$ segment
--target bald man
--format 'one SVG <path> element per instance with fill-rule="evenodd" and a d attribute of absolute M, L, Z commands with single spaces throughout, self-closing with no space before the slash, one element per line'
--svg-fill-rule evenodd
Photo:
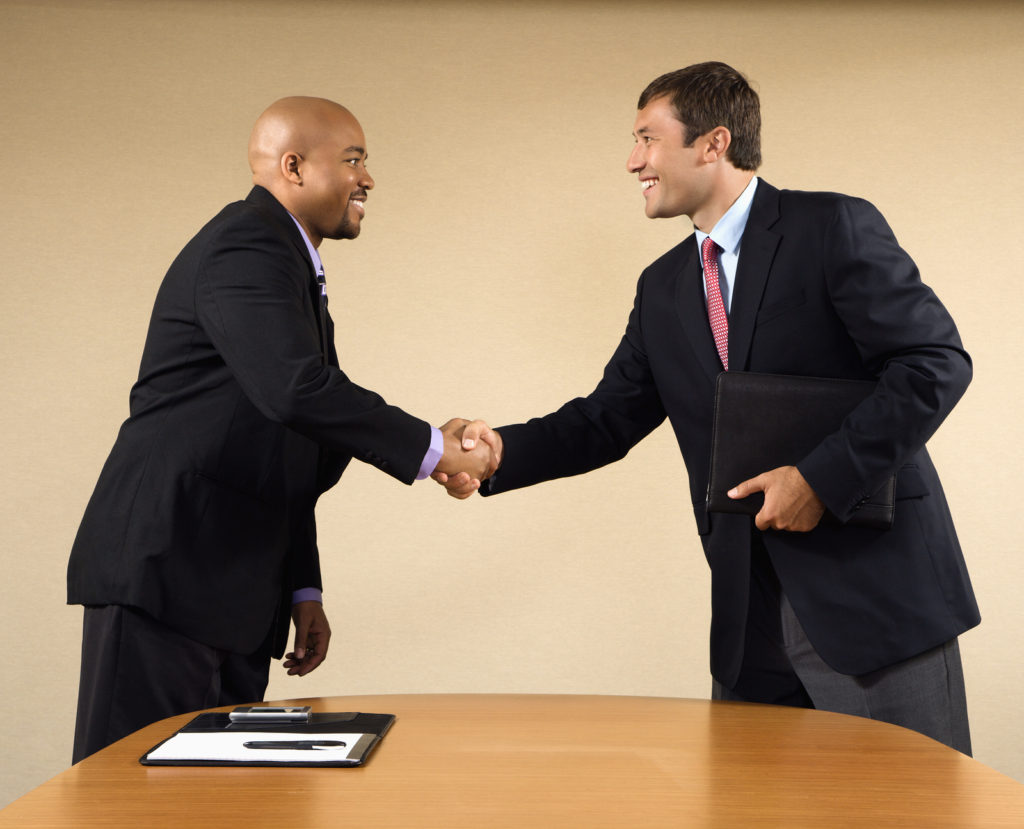
<path fill-rule="evenodd" d="M 316 668 L 326 656 L 331 633 L 323 608 L 314 509 L 318 496 L 336 483 L 352 457 L 368 463 L 408 485 L 438 470 L 483 479 L 498 463 L 483 443 L 466 452 L 458 440 L 465 421 L 452 421 L 437 429 L 350 381 L 338 365 L 319 249 L 322 239 L 353 239 L 359 234 L 373 180 L 366 169 L 367 143 L 359 123 L 347 109 L 326 99 L 297 97 L 277 101 L 257 119 L 248 147 L 254 187 L 245 200 L 228 205 L 187 244 L 169 268 L 158 292 L 129 410 L 86 509 L 68 564 L 68 603 L 85 605 L 82 662 L 73 762 L 158 719 L 206 707 L 257 702 L 263 698 L 271 661 L 284 653 L 291 618 L 295 625 L 294 649 L 284 657 L 287 673 L 301 676 Z"/>

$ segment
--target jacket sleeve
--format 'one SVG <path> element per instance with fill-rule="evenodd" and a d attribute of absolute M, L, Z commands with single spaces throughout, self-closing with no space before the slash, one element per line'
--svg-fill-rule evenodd
<path fill-rule="evenodd" d="M 340 368 L 324 363 L 315 313 L 310 296 L 308 266 L 283 234 L 271 232 L 244 216 L 226 224 L 202 254 L 195 301 L 199 318 L 209 337 L 250 400 L 270 420 L 278 422 L 328 448 L 358 458 L 409 484 L 414 480 L 430 441 L 430 425 L 385 402 L 379 395 L 352 382 Z"/>
<path fill-rule="evenodd" d="M 323 589 L 320 567 L 315 516 L 311 509 L 306 518 L 291 536 L 291 545 L 288 558 L 289 573 L 287 582 L 289 595 L 297 589 L 310 588 Z"/>
<path fill-rule="evenodd" d="M 876 390 L 848 416 L 840 430 L 827 438 L 797 465 L 800 471 L 831 512 L 841 520 L 848 519 L 858 504 L 875 492 L 885 479 L 922 448 L 967 389 L 973 370 L 952 318 L 932 290 L 922 282 L 917 267 L 897 241 L 881 214 L 866 201 L 846 198 L 839 201 L 825 238 L 825 277 L 834 308 L 856 346 L 866 370 L 879 378 Z"/>
<path fill-rule="evenodd" d="M 640 320 L 644 278 L 641 278 L 636 300 L 624 335 L 604 371 L 602 379 L 590 395 L 571 400 L 555 412 L 521 424 L 498 428 L 504 443 L 504 459 L 498 473 L 482 485 L 481 494 L 488 495 L 557 478 L 581 474 L 622 459 L 628 451 L 661 423 L 666 415 L 649 366 Z"/>

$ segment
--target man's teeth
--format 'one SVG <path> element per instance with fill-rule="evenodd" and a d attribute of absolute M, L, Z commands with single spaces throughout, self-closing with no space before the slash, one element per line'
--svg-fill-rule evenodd
<path fill-rule="evenodd" d="M 644 180 L 640 182 L 643 190 L 646 190 L 655 185 L 658 181 L 658 179 L 647 179 L 649 180 Z"/>

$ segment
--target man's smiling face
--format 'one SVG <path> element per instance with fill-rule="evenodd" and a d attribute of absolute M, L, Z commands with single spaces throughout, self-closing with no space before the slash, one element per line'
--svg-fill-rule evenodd
<path fill-rule="evenodd" d="M 709 196 L 711 183 L 698 148 L 699 140 L 685 147 L 685 126 L 678 119 L 670 99 L 666 95 L 651 101 L 637 113 L 633 134 L 636 142 L 627 162 L 627 168 L 630 173 L 638 175 L 645 202 L 645 213 L 650 218 L 667 218 L 685 215 L 692 217 Z"/>

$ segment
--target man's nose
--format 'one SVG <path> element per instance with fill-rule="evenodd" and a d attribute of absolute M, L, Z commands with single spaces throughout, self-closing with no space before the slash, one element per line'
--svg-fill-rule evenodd
<path fill-rule="evenodd" d="M 643 156 L 643 147 L 638 141 L 634 146 L 627 160 L 627 171 L 632 174 L 640 171 L 646 165 Z"/>

